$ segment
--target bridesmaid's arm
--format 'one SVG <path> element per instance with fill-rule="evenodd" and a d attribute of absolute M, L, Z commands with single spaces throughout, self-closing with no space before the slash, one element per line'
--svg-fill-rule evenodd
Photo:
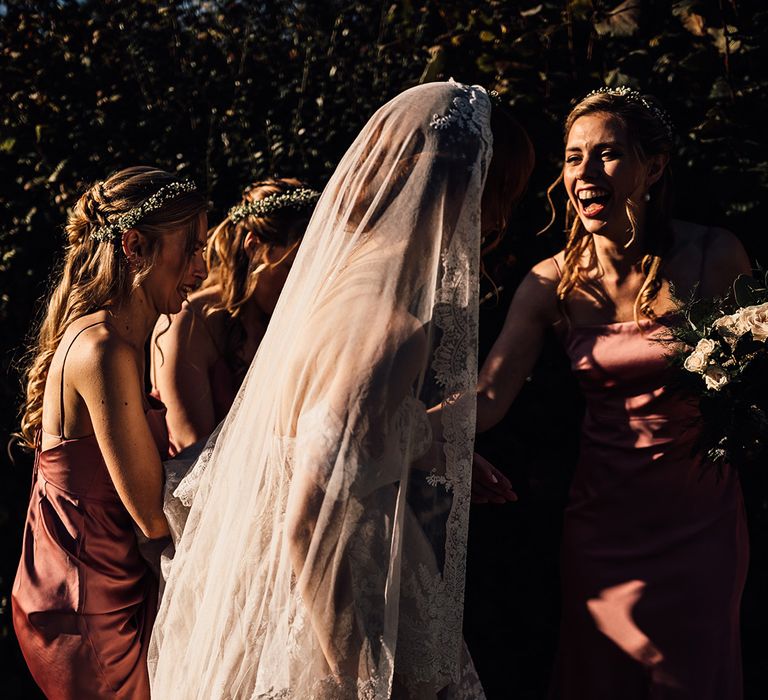
<path fill-rule="evenodd" d="M 111 478 L 122 502 L 143 534 L 152 539 L 168 535 L 169 531 L 162 507 L 163 470 L 159 453 L 145 415 L 143 385 L 133 349 L 121 339 L 105 334 L 93 335 L 86 340 L 89 344 L 77 373 L 74 387 L 86 404 L 97 440 Z"/>
<path fill-rule="evenodd" d="M 532 268 L 518 288 L 513 298 L 502 330 L 485 361 L 478 377 L 477 396 L 477 432 L 486 431 L 498 423 L 506 414 L 533 368 L 541 350 L 546 330 L 556 324 L 560 318 L 556 293 L 558 274 L 551 259 L 546 259 Z M 511 484 L 501 471 L 476 453 L 473 464 L 472 501 L 476 503 L 502 503 L 517 499 Z M 441 405 L 430 409 L 429 414 L 435 439 L 442 439 Z"/>
<path fill-rule="evenodd" d="M 536 265 L 526 276 L 518 288 L 511 303 L 503 328 L 485 361 L 478 377 L 477 398 L 477 431 L 482 432 L 495 426 L 506 414 L 533 368 L 541 350 L 546 330 L 555 324 L 559 317 L 556 293 L 557 275 L 551 259 L 547 259 Z"/>

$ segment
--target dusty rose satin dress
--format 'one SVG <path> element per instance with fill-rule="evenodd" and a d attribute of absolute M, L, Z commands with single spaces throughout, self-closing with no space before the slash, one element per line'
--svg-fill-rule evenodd
<path fill-rule="evenodd" d="M 132 519 L 117 495 L 94 435 L 64 440 L 53 448 L 38 451 L 20 561 L 12 593 L 13 622 L 18 641 L 34 679 L 48 697 L 54 700 L 79 700 L 111 698 L 137 700 L 149 697 L 146 651 L 156 608 L 157 583 L 139 552 Z M 163 407 L 147 410 L 147 419 L 161 455 L 165 457 L 167 442 Z"/>
<path fill-rule="evenodd" d="M 667 389 L 668 368 L 664 346 L 651 339 L 663 329 L 656 321 L 639 327 L 633 322 L 573 327 L 562 338 L 587 402 L 580 454 L 565 515 L 562 560 L 563 614 L 558 669 L 553 697 L 586 700 L 643 699 L 736 700 L 743 697 L 739 631 L 739 606 L 748 564 L 748 536 L 738 475 L 729 470 L 719 482 L 714 470 L 704 471 L 698 457 L 692 456 L 697 412 L 696 404 Z"/>

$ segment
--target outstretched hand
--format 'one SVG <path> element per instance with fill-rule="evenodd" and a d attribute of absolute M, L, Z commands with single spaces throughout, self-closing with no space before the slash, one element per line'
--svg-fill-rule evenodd
<path fill-rule="evenodd" d="M 518 500 L 517 495 L 513 489 L 511 483 L 504 474 L 479 454 L 474 453 L 472 478 L 471 503 L 504 503 Z"/>

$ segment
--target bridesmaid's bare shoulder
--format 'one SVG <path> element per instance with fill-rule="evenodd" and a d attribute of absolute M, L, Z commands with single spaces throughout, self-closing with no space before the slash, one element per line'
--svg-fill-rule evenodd
<path fill-rule="evenodd" d="M 543 282 L 547 282 L 556 288 L 560 278 L 565 262 L 565 250 L 561 250 L 554 255 L 548 258 L 543 259 L 534 265 L 529 273 L 534 275 L 538 279 Z"/>
<path fill-rule="evenodd" d="M 225 335 L 224 315 L 227 310 L 210 309 L 220 298 L 214 288 L 199 290 L 191 294 L 178 313 L 171 316 L 160 316 L 154 329 L 152 341 L 163 353 L 184 354 L 187 360 L 203 361 L 207 365 L 212 364 L 218 356 L 218 347 L 222 346 Z"/>
<path fill-rule="evenodd" d="M 522 281 L 515 294 L 515 301 L 513 305 L 518 313 L 522 311 L 539 325 L 548 326 L 555 325 L 560 319 L 560 314 L 557 295 L 557 289 L 564 263 L 564 253 L 561 251 L 555 255 L 542 260 L 533 266 Z"/>

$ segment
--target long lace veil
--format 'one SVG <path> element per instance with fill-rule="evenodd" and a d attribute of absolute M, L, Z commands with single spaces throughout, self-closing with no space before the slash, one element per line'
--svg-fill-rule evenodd
<path fill-rule="evenodd" d="M 481 192 L 491 155 L 490 102 L 483 89 L 450 82 L 426 84 L 407 90 L 377 111 L 350 147 L 322 194 L 268 329 L 231 412 L 175 494 L 191 508 L 171 565 L 148 656 L 154 699 L 225 698 L 294 699 L 483 697 L 462 640 L 464 580 L 475 414 Z M 435 441 L 425 408 L 442 403 L 440 441 Z"/>

